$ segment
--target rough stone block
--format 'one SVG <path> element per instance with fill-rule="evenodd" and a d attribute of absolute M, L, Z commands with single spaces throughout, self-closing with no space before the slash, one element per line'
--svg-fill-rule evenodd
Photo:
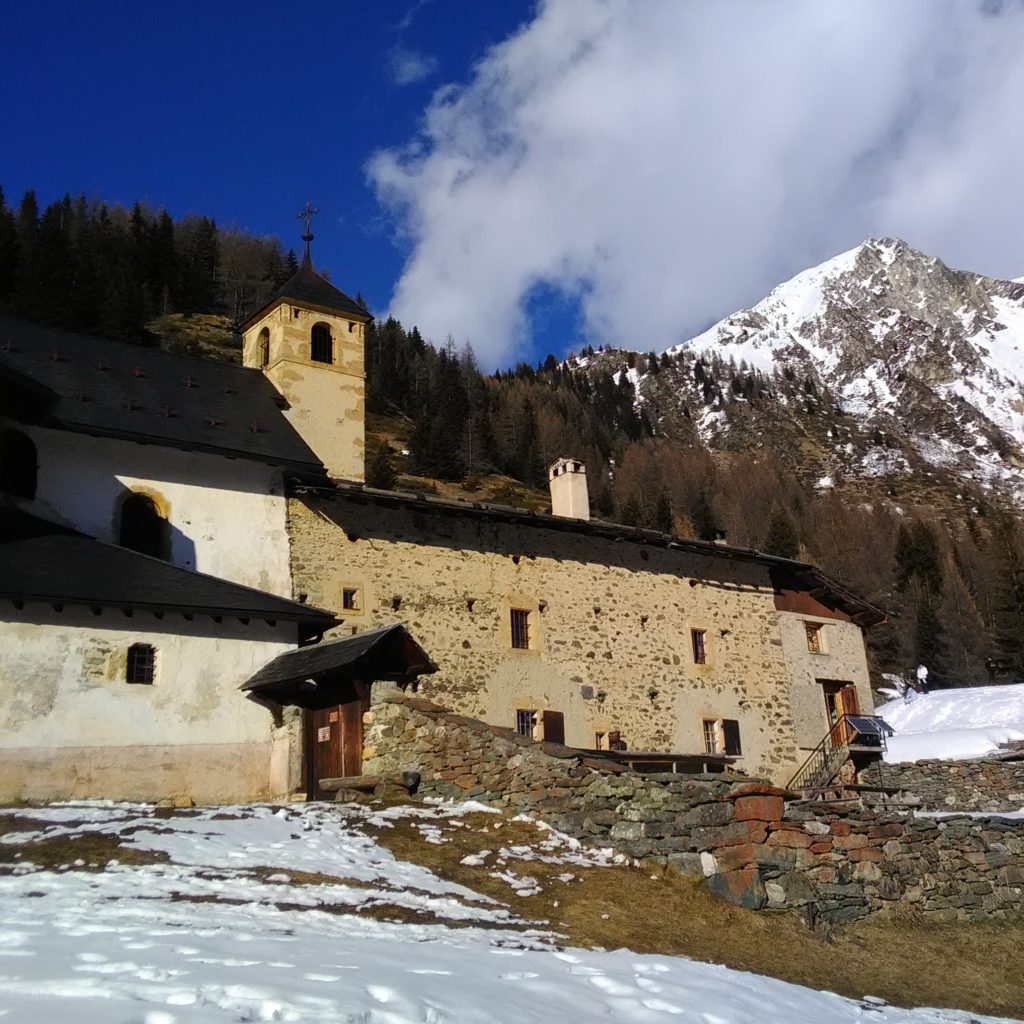
<path fill-rule="evenodd" d="M 773 795 L 750 795 L 738 797 L 734 802 L 734 813 L 736 821 L 755 820 L 767 822 L 777 821 L 782 818 L 785 806 L 781 796 Z"/>
<path fill-rule="evenodd" d="M 709 890 L 718 897 L 736 905 L 755 910 L 763 908 L 767 902 L 767 895 L 764 884 L 756 868 L 748 868 L 716 874 L 708 878 L 707 883 Z"/>

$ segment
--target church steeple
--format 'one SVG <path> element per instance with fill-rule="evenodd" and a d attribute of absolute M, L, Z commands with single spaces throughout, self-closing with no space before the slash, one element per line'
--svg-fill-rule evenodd
<path fill-rule="evenodd" d="M 298 218 L 305 219 L 305 230 L 301 237 L 305 244 L 303 260 L 302 266 L 312 268 L 310 252 L 310 243 L 314 237 L 311 231 L 311 221 L 313 216 L 319 213 L 318 208 L 313 207 L 311 203 L 307 201 L 303 209 L 298 212 Z"/>
<path fill-rule="evenodd" d="M 308 201 L 297 216 L 305 222 L 303 259 L 298 271 L 238 327 L 243 339 L 243 364 L 263 371 L 286 401 L 285 415 L 324 464 L 330 477 L 352 480 L 363 480 L 364 421 L 364 352 L 365 328 L 372 318 L 368 311 L 314 270 L 310 252 L 312 218 L 319 211 Z"/>

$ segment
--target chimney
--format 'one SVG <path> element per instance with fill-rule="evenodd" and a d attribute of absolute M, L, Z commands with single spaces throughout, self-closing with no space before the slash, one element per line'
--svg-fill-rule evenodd
<path fill-rule="evenodd" d="M 585 466 L 578 460 L 562 457 L 550 466 L 548 471 L 552 510 L 552 515 L 583 520 L 590 520 L 589 500 Z"/>

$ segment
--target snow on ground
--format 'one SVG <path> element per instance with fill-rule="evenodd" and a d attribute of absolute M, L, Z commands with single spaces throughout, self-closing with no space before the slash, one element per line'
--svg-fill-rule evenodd
<path fill-rule="evenodd" d="M 1001 744 L 1013 741 L 1024 741 L 1024 684 L 938 690 L 925 694 L 913 694 L 910 701 L 898 698 L 879 706 L 876 711 L 897 733 L 888 739 L 887 762 L 901 762 L 936 758 L 945 759 L 963 759 L 983 756 L 997 750 Z"/>
<path fill-rule="evenodd" d="M 0 1021 L 90 1024 L 218 1024 L 263 1021 L 333 1024 L 506 1024 L 607 1021 L 625 1024 L 753 1024 L 771 1020 L 793 1024 L 945 1024 L 996 1019 L 956 1011 L 902 1010 L 868 998 L 860 1002 L 719 966 L 664 956 L 558 948 L 557 936 L 531 927 L 506 908 L 395 857 L 373 840 L 371 832 L 409 816 L 419 829 L 456 826 L 473 804 L 374 810 L 353 806 L 233 807 L 159 816 L 142 804 L 77 803 L 0 811 L 5 858 L 0 863 Z M 506 857 L 582 865 L 609 862 L 609 854 L 588 851 L 552 830 L 537 846 L 501 849 Z M 44 867 L 30 861 L 73 835 L 92 860 Z M 373 910 L 382 906 L 429 912 L 427 918 L 404 923 Z M 121 843 L 122 860 L 109 860 L 85 844 L 105 838 Z M 490 829 L 499 845 L 499 821 Z M 571 885 L 573 873 L 558 878 Z"/>

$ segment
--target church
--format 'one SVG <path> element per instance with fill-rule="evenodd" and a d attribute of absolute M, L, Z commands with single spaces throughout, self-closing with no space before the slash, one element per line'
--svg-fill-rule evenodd
<path fill-rule="evenodd" d="M 364 720 L 374 685 L 414 686 L 436 703 L 545 742 L 604 752 L 643 770 L 739 769 L 783 783 L 842 714 L 872 711 L 863 631 L 885 615 L 813 566 L 731 546 L 685 539 L 590 518 L 586 466 L 567 455 L 550 466 L 551 513 L 368 488 L 364 483 L 364 337 L 370 314 L 312 268 L 309 231 L 299 271 L 241 325 L 241 367 L 5 320 L 0 330 L 0 800 L 88 797 L 219 802 L 319 796 L 319 779 L 361 773 Z"/>

